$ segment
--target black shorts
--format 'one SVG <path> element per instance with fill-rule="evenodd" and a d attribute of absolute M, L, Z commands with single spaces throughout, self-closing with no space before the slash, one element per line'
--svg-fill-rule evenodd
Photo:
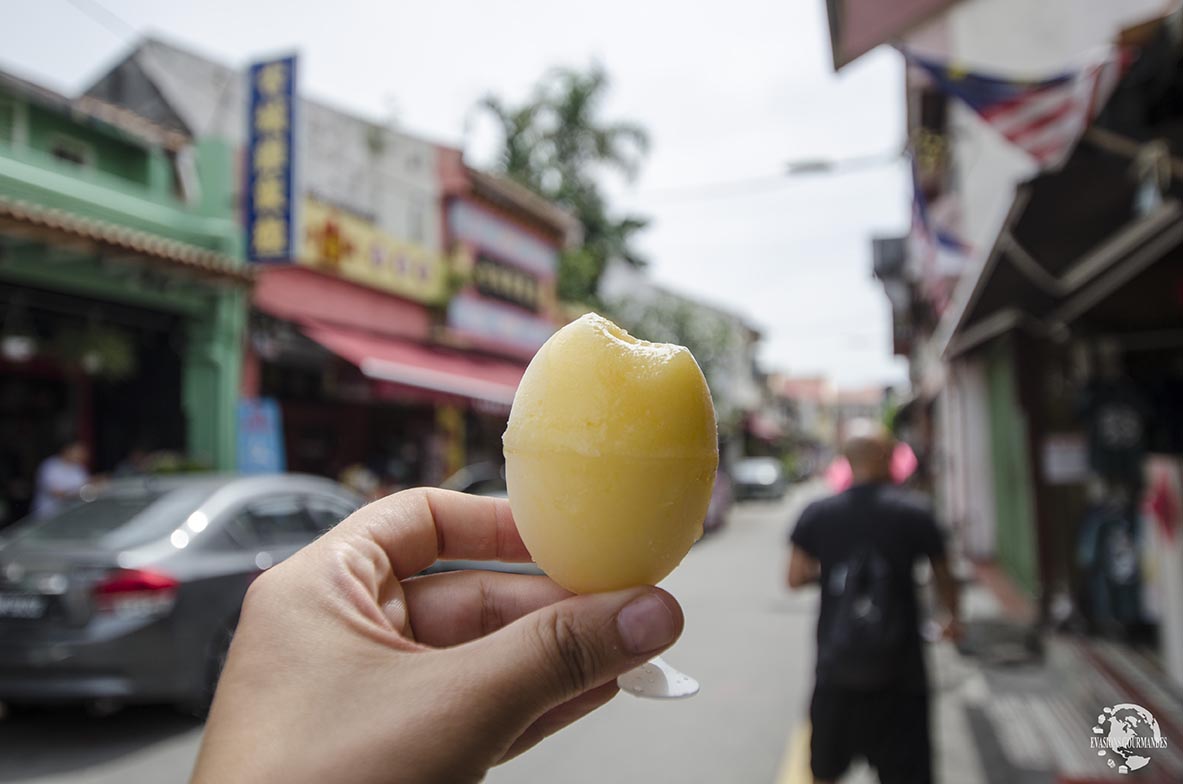
<path fill-rule="evenodd" d="M 829 687 L 817 687 L 810 705 L 811 733 L 811 767 L 814 778 L 825 781 L 838 781 L 854 759 L 863 758 L 877 771 L 881 784 L 930 784 L 932 761 L 929 720 L 929 699 L 927 693 L 898 691 L 866 692 Z"/>

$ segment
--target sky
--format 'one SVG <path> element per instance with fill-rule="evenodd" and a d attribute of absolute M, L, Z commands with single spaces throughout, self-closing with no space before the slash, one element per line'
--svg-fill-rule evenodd
<path fill-rule="evenodd" d="M 474 118 L 473 105 L 490 91 L 516 102 L 553 66 L 602 62 L 614 81 L 604 116 L 640 122 L 651 134 L 652 150 L 636 181 L 606 180 L 615 207 L 649 216 L 653 223 L 638 242 L 660 284 L 740 313 L 763 333 L 760 358 L 763 369 L 798 375 L 826 374 L 843 387 L 905 382 L 906 364 L 891 356 L 890 311 L 881 287 L 871 276 L 870 237 L 906 232 L 910 205 L 905 164 L 890 162 L 853 173 L 782 176 L 786 162 L 890 154 L 903 148 L 902 63 L 885 46 L 835 74 L 831 68 L 824 0 L 735 0 L 698 4 L 669 0 L 608 0 L 556 3 L 551 0 L 434 0 L 422 3 L 288 0 L 213 0 L 161 3 L 156 0 L 40 0 L 6 16 L 0 66 L 70 94 L 83 90 L 145 34 L 156 34 L 232 65 L 295 49 L 300 53 L 303 92 L 369 118 L 391 120 L 409 132 L 465 147 L 473 164 L 490 164 L 493 148 L 487 125 Z"/>

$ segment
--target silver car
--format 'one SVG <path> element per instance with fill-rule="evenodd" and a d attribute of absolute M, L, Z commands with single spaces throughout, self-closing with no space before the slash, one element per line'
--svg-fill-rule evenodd
<path fill-rule="evenodd" d="M 247 477 L 198 475 L 181 477 L 128 479 L 112 482 L 96 497 L 43 520 L 28 520 L 5 531 L 0 543 L 0 703 L 23 704 L 82 701 L 103 704 L 130 702 L 171 702 L 200 713 L 209 703 L 249 584 L 263 571 L 285 559 L 359 507 L 362 500 L 335 482 L 311 476 L 291 475 Z"/>

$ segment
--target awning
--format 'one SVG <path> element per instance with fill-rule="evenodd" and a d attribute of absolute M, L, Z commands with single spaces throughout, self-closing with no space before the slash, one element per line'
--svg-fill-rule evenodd
<path fill-rule="evenodd" d="M 81 216 L 60 209 L 47 207 L 0 195 L 0 234 L 23 236 L 52 243 L 63 242 L 89 251 L 102 252 L 129 258 L 141 257 L 170 263 L 209 277 L 215 277 L 249 284 L 253 279 L 252 270 L 243 267 L 232 258 L 208 249 L 100 220 Z"/>
<path fill-rule="evenodd" d="M 301 330 L 312 340 L 359 368 L 364 375 L 372 379 L 506 407 L 511 403 L 526 366 L 501 360 L 321 323 L 300 323 Z"/>

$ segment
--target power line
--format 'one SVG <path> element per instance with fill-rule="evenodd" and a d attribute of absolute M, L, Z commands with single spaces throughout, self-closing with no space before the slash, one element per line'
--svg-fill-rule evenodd
<path fill-rule="evenodd" d="M 757 195 L 776 191 L 786 186 L 797 184 L 805 177 L 821 175 L 835 176 L 873 170 L 902 160 L 899 152 L 892 152 L 833 160 L 804 161 L 787 165 L 784 173 L 697 184 L 693 184 L 637 190 L 635 195 L 663 202 L 686 202 Z"/>
<path fill-rule="evenodd" d="M 778 190 L 792 181 L 780 174 L 740 179 L 637 190 L 637 195 L 664 201 L 693 201 L 744 196 Z"/>
<path fill-rule="evenodd" d="M 109 9 L 96 0 L 66 0 L 69 4 L 120 39 L 124 39 L 138 34 L 138 29 L 125 19 Z"/>

